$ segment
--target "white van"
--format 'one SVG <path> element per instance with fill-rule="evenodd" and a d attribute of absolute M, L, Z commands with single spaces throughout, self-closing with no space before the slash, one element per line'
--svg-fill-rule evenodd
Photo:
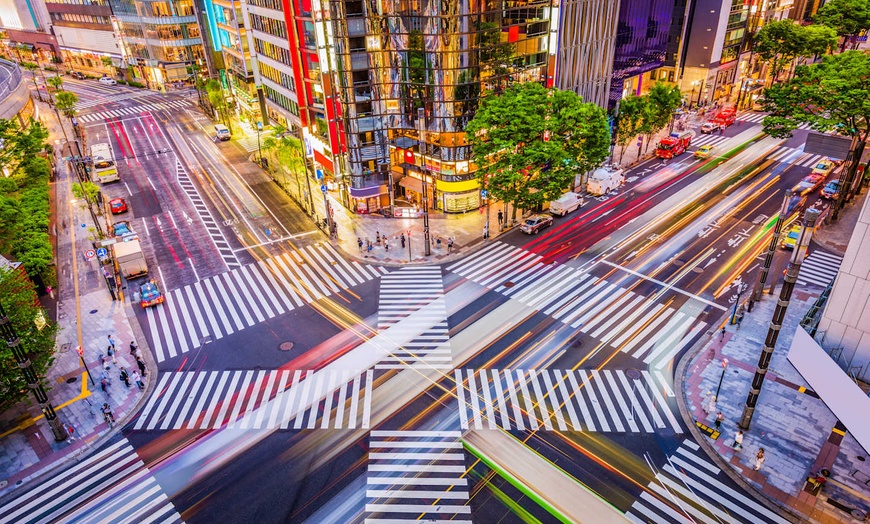
<path fill-rule="evenodd" d="M 611 166 L 605 166 L 595 170 L 588 180 L 586 188 L 587 192 L 593 196 L 601 196 L 620 187 L 624 182 L 624 170 Z"/>
<path fill-rule="evenodd" d="M 221 124 L 215 124 L 214 129 L 216 138 L 222 141 L 226 141 L 231 139 L 231 134 L 229 130 L 225 125 Z"/>
<path fill-rule="evenodd" d="M 583 206 L 585 202 L 581 196 L 573 192 L 567 192 L 557 199 L 549 203 L 549 211 L 551 214 L 563 217 L 568 214 Z"/>

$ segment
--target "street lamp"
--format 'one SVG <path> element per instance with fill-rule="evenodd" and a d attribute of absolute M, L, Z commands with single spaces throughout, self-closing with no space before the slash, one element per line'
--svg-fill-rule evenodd
<path fill-rule="evenodd" d="M 715 397 L 713 398 L 719 399 L 719 396 L 724 377 L 726 371 L 728 366 L 729 362 L 727 358 L 723 358 L 721 362 L 722 367 L 722 371 L 716 392 Z"/>

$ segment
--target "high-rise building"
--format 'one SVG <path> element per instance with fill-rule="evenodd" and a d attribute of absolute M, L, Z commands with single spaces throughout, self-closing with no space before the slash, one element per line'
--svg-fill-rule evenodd
<path fill-rule="evenodd" d="M 51 20 L 45 5 L 41 0 L 0 0 L 0 28 L 5 34 L 11 44 L 29 46 L 35 57 L 21 57 L 29 61 L 36 59 L 47 61 L 53 56 L 59 55 L 57 40 L 51 32 Z"/>
<path fill-rule="evenodd" d="M 117 67 L 123 66 L 120 44 L 117 38 L 111 9 L 108 0 L 49 0 L 44 3 L 50 15 L 52 25 L 66 68 L 82 72 L 99 75 L 113 75 Z"/>
<path fill-rule="evenodd" d="M 193 0 L 109 0 L 117 25 L 117 34 L 121 44 L 122 55 L 135 77 L 152 89 L 161 89 L 166 83 L 185 80 L 189 76 L 188 66 L 204 59 L 204 51 Z"/>
<path fill-rule="evenodd" d="M 419 204 L 425 189 L 431 208 L 447 212 L 462 212 L 480 206 L 480 194 L 464 131 L 475 112 L 482 97 L 501 90 L 513 82 L 548 82 L 549 44 L 552 9 L 550 0 L 532 0 L 518 4 L 499 0 L 482 4 L 465 0 L 388 0 L 381 2 L 335 0 L 330 3 L 334 33 L 336 70 L 342 110 L 341 131 L 348 154 L 343 158 L 351 209 L 364 214 L 384 209 L 398 199 Z"/>

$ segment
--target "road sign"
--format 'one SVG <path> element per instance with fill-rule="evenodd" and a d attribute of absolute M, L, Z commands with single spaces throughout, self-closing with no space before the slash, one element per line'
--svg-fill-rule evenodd
<path fill-rule="evenodd" d="M 328 189 L 326 185 L 324 184 L 320 186 L 320 188 L 323 193 L 327 193 Z"/>
<path fill-rule="evenodd" d="M 486 189 L 482 189 L 480 193 L 482 198 L 487 198 L 488 194 L 488 192 Z"/>
<path fill-rule="evenodd" d="M 86 224 L 84 223 L 82 223 L 81 226 L 81 228 L 86 228 Z"/>
<path fill-rule="evenodd" d="M 96 251 L 96 255 L 100 258 L 102 259 L 107 257 L 108 253 L 107 249 L 100 247 L 102 248 L 97 249 Z"/>
<path fill-rule="evenodd" d="M 322 169 L 316 169 L 315 173 L 316 175 L 316 179 L 318 180 L 322 180 L 324 177 L 324 173 Z"/>
<path fill-rule="evenodd" d="M 94 258 L 96 255 L 95 251 L 92 249 L 90 249 L 86 251 L 85 254 L 86 259 L 90 260 Z"/>
<path fill-rule="evenodd" d="M 637 144 L 638 147 L 642 146 L 643 142 L 643 138 L 639 136 Z"/>
<path fill-rule="evenodd" d="M 79 356 L 83 356 L 83 348 L 82 346 L 78 346 L 77 345 L 76 350 Z"/>
<path fill-rule="evenodd" d="M 257 121 L 256 123 L 258 131 L 262 131 L 263 127 L 263 123 L 261 121 Z"/>

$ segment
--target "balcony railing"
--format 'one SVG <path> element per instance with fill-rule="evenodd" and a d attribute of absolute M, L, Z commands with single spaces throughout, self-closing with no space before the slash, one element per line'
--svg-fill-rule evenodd
<path fill-rule="evenodd" d="M 0 102 L 6 99 L 21 83 L 23 76 L 21 69 L 16 63 L 0 59 L 0 63 L 4 66 L 0 69 L 2 76 L 0 76 Z M 10 72 L 8 76 L 4 76 L 6 72 Z"/>

